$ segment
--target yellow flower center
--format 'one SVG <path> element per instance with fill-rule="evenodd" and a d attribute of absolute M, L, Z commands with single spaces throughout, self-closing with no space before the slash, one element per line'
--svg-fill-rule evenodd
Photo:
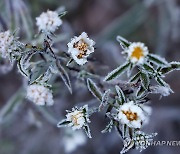
<path fill-rule="evenodd" d="M 138 116 L 137 117 L 137 113 L 129 111 L 122 111 L 124 115 L 125 114 L 128 120 L 130 121 L 137 120 Z"/>
<path fill-rule="evenodd" d="M 75 43 L 74 43 L 73 47 L 79 50 L 80 52 L 77 56 L 77 58 L 81 59 L 81 57 L 82 59 L 84 55 L 85 56 L 87 52 L 88 44 L 86 43 L 82 40 L 79 41 Z"/>
<path fill-rule="evenodd" d="M 139 47 L 136 47 L 132 53 L 131 55 L 132 59 L 134 57 L 138 59 L 138 60 L 142 57 L 144 56 L 143 49 Z"/>
<path fill-rule="evenodd" d="M 79 115 L 78 117 L 79 114 L 81 118 L 82 117 L 82 113 L 80 112 L 75 115 L 71 115 L 73 116 L 71 117 L 73 122 L 75 126 L 79 125 L 78 122 Z"/>

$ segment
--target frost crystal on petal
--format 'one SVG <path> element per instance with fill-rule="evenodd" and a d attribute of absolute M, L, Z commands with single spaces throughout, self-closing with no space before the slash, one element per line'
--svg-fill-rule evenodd
<path fill-rule="evenodd" d="M 87 57 L 92 53 L 94 52 L 94 48 L 95 42 L 91 39 L 89 39 L 87 34 L 84 31 L 80 36 L 76 36 L 72 39 L 70 40 L 72 41 L 67 44 L 68 48 L 68 54 L 69 52 L 71 56 L 75 61 L 76 63 L 80 65 L 84 65 L 87 61 Z"/>
<path fill-rule="evenodd" d="M 49 106 L 54 104 L 53 97 L 51 90 L 50 90 L 47 88 L 41 85 L 35 84 L 31 85 L 30 84 L 27 88 L 27 98 L 33 102 L 38 105 L 47 105 Z"/>

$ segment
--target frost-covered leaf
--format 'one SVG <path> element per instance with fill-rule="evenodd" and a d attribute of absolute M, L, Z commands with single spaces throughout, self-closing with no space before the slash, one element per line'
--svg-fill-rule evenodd
<path fill-rule="evenodd" d="M 90 129 L 88 125 L 86 125 L 82 128 L 84 128 L 86 135 L 90 138 L 92 138 L 90 131 Z"/>
<path fill-rule="evenodd" d="M 112 129 L 114 124 L 112 119 L 105 128 L 105 129 L 100 132 L 103 133 L 111 132 Z"/>
<path fill-rule="evenodd" d="M 59 72 L 59 74 L 67 87 L 70 92 L 71 93 L 72 93 L 72 89 L 71 84 L 68 73 L 66 71 L 62 66 L 63 65 L 61 65 L 59 60 L 56 60 L 56 65 Z"/>
<path fill-rule="evenodd" d="M 143 95 L 146 91 L 146 88 L 145 90 L 143 86 L 140 86 L 137 91 L 137 92 L 136 96 L 139 97 Z"/>
<path fill-rule="evenodd" d="M 111 89 L 109 89 L 105 91 L 102 97 L 102 99 L 101 103 L 99 107 L 99 111 L 100 111 L 106 106 L 107 106 L 109 98 L 110 90 Z"/>
<path fill-rule="evenodd" d="M 146 63 L 144 65 L 143 63 L 143 68 L 147 71 L 151 73 L 154 73 L 156 71 L 154 69 L 150 64 Z"/>
<path fill-rule="evenodd" d="M 122 65 L 115 69 L 111 72 L 105 77 L 104 81 L 109 81 L 117 78 L 127 70 L 130 65 L 130 62 L 126 63 Z"/>
<path fill-rule="evenodd" d="M 141 72 L 139 70 L 139 72 L 135 74 L 135 75 L 131 77 L 129 81 L 132 82 L 138 81 L 140 77 Z"/>
<path fill-rule="evenodd" d="M 170 65 L 171 66 L 163 67 L 160 71 L 163 73 L 161 74 L 165 74 L 175 70 L 180 70 L 180 62 L 173 62 L 169 63 Z"/>
<path fill-rule="evenodd" d="M 126 98 L 124 94 L 124 93 L 120 87 L 116 85 L 115 88 L 119 99 L 122 105 L 123 104 L 126 102 Z"/>
<path fill-rule="evenodd" d="M 102 101 L 102 94 L 100 90 L 97 86 L 92 80 L 88 78 L 87 81 L 87 85 L 88 89 L 93 95 L 95 97 L 100 101 Z"/>
<path fill-rule="evenodd" d="M 124 38 L 120 36 L 117 36 L 116 40 L 117 38 L 117 40 L 120 44 L 122 48 L 123 49 L 127 49 L 125 48 L 129 47 L 129 46 L 131 43 L 127 40 Z"/>
<path fill-rule="evenodd" d="M 57 124 L 57 127 L 60 127 L 58 128 L 63 127 L 67 127 L 70 122 L 71 121 L 68 121 L 65 119 L 61 121 Z"/>
<path fill-rule="evenodd" d="M 124 141 L 124 146 L 120 153 L 121 154 L 123 154 L 130 150 L 132 147 L 133 149 L 134 143 L 134 141 L 129 138 L 126 138 Z"/>
<path fill-rule="evenodd" d="M 149 54 L 148 56 L 150 61 L 151 62 L 159 66 L 164 66 L 168 65 L 168 62 L 163 58 L 157 55 L 153 54 Z"/>
<path fill-rule="evenodd" d="M 159 85 L 167 87 L 169 87 L 169 85 L 160 77 L 156 77 L 155 79 Z"/>
<path fill-rule="evenodd" d="M 168 87 L 162 86 L 156 85 L 158 86 L 151 86 L 150 89 L 150 93 L 156 94 L 160 94 L 162 96 L 166 96 L 171 95 L 169 94 L 174 92 Z"/>
<path fill-rule="evenodd" d="M 28 78 L 29 78 L 29 76 L 30 72 L 26 69 L 24 68 L 23 59 L 22 57 L 18 59 L 20 60 L 17 61 L 17 66 L 20 73 L 24 76 Z"/>
<path fill-rule="evenodd" d="M 149 77 L 147 73 L 143 71 L 141 71 L 140 77 L 142 85 L 146 90 L 148 89 L 150 82 Z"/>

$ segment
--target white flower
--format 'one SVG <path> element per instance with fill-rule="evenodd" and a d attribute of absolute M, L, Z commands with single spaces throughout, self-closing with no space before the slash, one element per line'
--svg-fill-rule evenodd
<path fill-rule="evenodd" d="M 38 105 L 47 105 L 49 106 L 54 104 L 53 97 L 51 90 L 50 90 L 47 88 L 41 85 L 35 84 L 31 85 L 30 84 L 27 88 L 27 98 L 33 102 Z"/>
<path fill-rule="evenodd" d="M 10 33 L 10 31 L 4 31 L 6 32 L 1 32 L 0 35 L 0 56 L 4 58 L 8 57 L 11 52 L 16 49 L 16 46 L 14 42 L 14 38 Z"/>
<path fill-rule="evenodd" d="M 87 61 L 87 57 L 92 53 L 94 52 L 94 48 L 95 42 L 91 39 L 89 39 L 87 34 L 84 31 L 80 36 L 76 37 L 76 36 L 72 39 L 70 40 L 72 41 L 67 44 L 68 46 L 68 53 L 70 53 L 72 57 L 75 61 L 76 63 L 80 65 L 84 65 Z"/>
<path fill-rule="evenodd" d="M 66 117 L 67 118 L 66 121 L 71 122 L 67 125 L 71 127 L 72 127 L 73 130 L 80 129 L 88 123 L 86 122 L 90 122 L 89 117 L 87 114 L 87 106 L 83 106 L 85 107 L 81 107 L 80 109 L 77 108 L 73 108 L 72 111 L 67 114 Z"/>
<path fill-rule="evenodd" d="M 147 122 L 148 118 L 149 114 L 150 116 L 151 108 L 146 106 L 140 105 L 142 106 L 134 104 L 134 102 L 132 101 L 129 102 L 124 104 L 120 107 L 118 114 L 118 119 L 119 119 L 121 123 L 126 124 L 130 127 L 135 128 L 140 128 L 142 125 L 143 124 Z"/>
<path fill-rule="evenodd" d="M 148 49 L 144 44 L 145 43 L 138 42 L 134 42 L 130 44 L 130 46 L 124 51 L 128 54 L 128 58 L 132 63 L 137 64 L 143 64 L 145 62 L 145 58 L 149 52 Z"/>
<path fill-rule="evenodd" d="M 84 145 L 87 141 L 87 139 L 85 135 L 81 130 L 77 131 L 76 132 L 71 130 L 72 129 L 68 129 L 67 128 L 66 133 L 63 139 L 63 142 L 65 150 L 66 153 L 70 153 L 77 149 L 79 146 Z"/>
<path fill-rule="evenodd" d="M 55 11 L 52 11 L 48 10 L 47 12 L 43 12 L 40 16 L 36 18 L 36 25 L 38 26 L 39 30 L 39 31 L 48 32 L 54 32 L 62 23 L 62 21 L 58 15 Z"/>

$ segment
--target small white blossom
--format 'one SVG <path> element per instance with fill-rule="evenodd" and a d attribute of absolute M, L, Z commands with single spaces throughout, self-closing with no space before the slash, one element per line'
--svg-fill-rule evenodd
<path fill-rule="evenodd" d="M 47 88 L 41 85 L 35 84 L 31 85 L 30 84 L 27 88 L 27 98 L 33 102 L 38 105 L 47 105 L 49 106 L 54 104 L 53 97 L 51 90 L 50 90 Z"/>
<path fill-rule="evenodd" d="M 142 105 L 140 106 L 133 103 L 135 102 L 131 101 L 127 103 L 124 103 L 120 108 L 118 114 L 118 119 L 119 119 L 121 123 L 126 124 L 130 127 L 135 128 L 141 128 L 142 124 L 147 122 L 148 118 L 148 114 L 149 116 L 151 111 L 149 107 L 143 106 Z"/>
<path fill-rule="evenodd" d="M 65 136 L 63 138 L 63 142 L 65 150 L 66 153 L 70 153 L 74 151 L 80 146 L 84 145 L 87 141 L 87 139 L 85 135 L 81 130 L 77 131 L 76 132 L 71 130 L 72 129 L 67 129 L 66 132 Z"/>
<path fill-rule="evenodd" d="M 39 31 L 48 32 L 54 32 L 61 24 L 62 26 L 62 21 L 58 15 L 55 11 L 52 11 L 48 10 L 47 12 L 43 12 L 40 16 L 36 18 L 36 25 L 38 26 L 39 30 Z"/>
<path fill-rule="evenodd" d="M 71 112 L 69 112 L 66 116 L 67 119 L 66 120 L 70 122 L 68 125 L 68 126 L 72 127 L 73 130 L 80 129 L 88 123 L 86 122 L 90 122 L 89 117 L 87 113 L 87 106 L 83 106 L 85 107 L 81 107 L 80 109 L 77 108 L 73 108 Z"/>
<path fill-rule="evenodd" d="M 128 59 L 134 64 L 143 64 L 145 62 L 145 58 L 148 54 L 149 53 L 148 48 L 143 44 L 145 43 L 138 42 L 135 42 L 131 43 L 129 47 L 125 50 L 125 53 L 129 54 L 128 55 Z"/>
<path fill-rule="evenodd" d="M 94 48 L 95 42 L 91 39 L 89 39 L 87 34 L 84 31 L 80 36 L 76 36 L 72 39 L 70 40 L 72 41 L 67 44 L 68 46 L 68 53 L 70 53 L 72 58 L 74 59 L 76 63 L 80 65 L 84 65 L 87 61 L 87 57 L 92 53 L 94 52 Z"/>
<path fill-rule="evenodd" d="M 16 45 L 14 41 L 14 37 L 10 34 L 10 31 L 4 31 L 6 32 L 1 32 L 0 35 L 0 56 L 4 58 L 7 58 L 11 52 L 16 49 Z"/>

